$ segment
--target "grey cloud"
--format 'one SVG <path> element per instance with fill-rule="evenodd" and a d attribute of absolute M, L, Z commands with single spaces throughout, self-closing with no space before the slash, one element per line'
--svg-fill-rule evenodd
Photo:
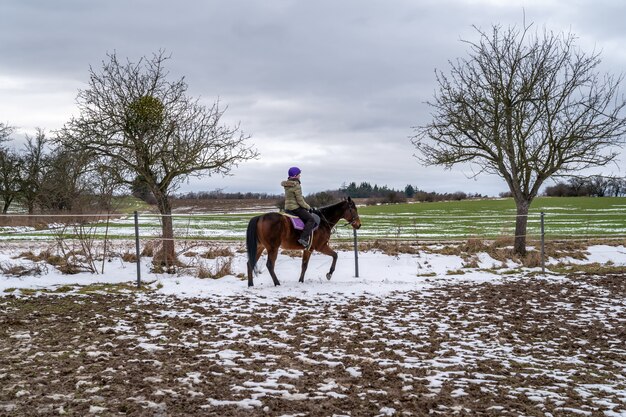
<path fill-rule="evenodd" d="M 506 188 L 500 179 L 488 177 L 468 181 L 465 168 L 450 171 L 418 165 L 408 139 L 414 126 L 428 122 L 430 109 L 423 103 L 431 98 L 435 87 L 434 68 L 447 71 L 448 61 L 467 54 L 466 46 L 458 40 L 476 38 L 472 25 L 488 28 L 495 23 L 521 25 L 523 17 L 549 29 L 577 32 L 585 43 L 610 49 L 625 42 L 621 19 L 625 7 L 618 1 L 585 2 L 445 0 L 441 1 L 384 0 L 306 1 L 269 0 L 196 1 L 112 0 L 95 2 L 78 0 L 5 0 L 0 3 L 0 14 L 4 22 L 0 29 L 0 79 L 49 80 L 49 84 L 34 82 L 29 92 L 0 84 L 0 120 L 18 119 L 23 129 L 56 128 L 63 124 L 62 115 L 69 116 L 76 90 L 85 86 L 90 65 L 97 69 L 109 51 L 134 60 L 163 48 L 173 55 L 169 65 L 172 77 L 186 76 L 190 93 L 211 104 L 218 97 L 228 109 L 224 120 L 231 124 L 239 122 L 262 152 L 261 159 L 237 168 L 230 177 L 195 180 L 193 187 L 217 188 L 223 183 L 232 191 L 270 191 L 282 179 L 285 167 L 295 163 L 307 166 L 308 190 L 313 191 L 336 187 L 348 181 L 364 181 L 398 187 L 411 183 L 425 189 L 460 190 L 496 194 Z M 609 70 L 620 73 L 626 64 L 625 55 L 613 54 L 606 59 Z M 37 102 L 29 105 L 29 97 L 36 97 Z M 352 151 L 339 152 L 337 145 Z"/>

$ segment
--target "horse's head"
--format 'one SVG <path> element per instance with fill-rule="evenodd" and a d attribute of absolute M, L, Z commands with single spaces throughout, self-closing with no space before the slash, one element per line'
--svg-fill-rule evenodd
<path fill-rule="evenodd" d="M 361 227 L 361 223 L 360 218 L 358 214 L 356 206 L 353 200 L 349 196 L 345 201 L 345 209 L 342 218 L 346 220 L 354 229 L 358 229 Z"/>

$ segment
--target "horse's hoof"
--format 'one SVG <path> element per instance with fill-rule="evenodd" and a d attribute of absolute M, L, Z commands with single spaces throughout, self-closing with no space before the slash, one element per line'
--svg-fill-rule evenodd
<path fill-rule="evenodd" d="M 332 275 L 331 273 L 327 273 L 326 276 L 327 280 L 330 280 L 332 276 Z"/>

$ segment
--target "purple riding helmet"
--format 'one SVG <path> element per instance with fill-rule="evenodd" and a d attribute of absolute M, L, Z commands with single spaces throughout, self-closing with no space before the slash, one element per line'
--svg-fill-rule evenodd
<path fill-rule="evenodd" d="M 297 167 L 290 167 L 288 171 L 288 176 L 291 178 L 295 177 L 301 173 L 301 170 Z"/>

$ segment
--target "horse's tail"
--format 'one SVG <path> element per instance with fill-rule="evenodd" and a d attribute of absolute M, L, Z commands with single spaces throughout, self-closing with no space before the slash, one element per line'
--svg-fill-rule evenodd
<path fill-rule="evenodd" d="M 256 258 L 258 241 L 257 240 L 257 225 L 259 220 L 261 216 L 257 216 L 252 218 L 249 222 L 247 229 L 246 236 L 246 242 L 248 259 L 248 263 L 251 271 L 254 271 L 256 264 L 257 259 Z"/>

